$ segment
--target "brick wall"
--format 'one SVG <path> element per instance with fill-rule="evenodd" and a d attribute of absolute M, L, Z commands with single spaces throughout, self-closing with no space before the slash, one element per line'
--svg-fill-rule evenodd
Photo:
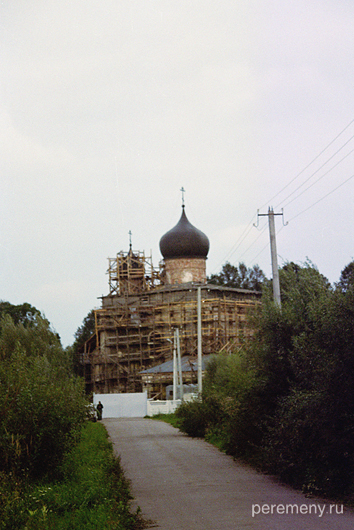
<path fill-rule="evenodd" d="M 178 259 L 165 260 L 165 279 L 166 284 L 180 284 L 192 282 L 202 283 L 206 283 L 206 260 L 203 258 L 182 258 Z"/>

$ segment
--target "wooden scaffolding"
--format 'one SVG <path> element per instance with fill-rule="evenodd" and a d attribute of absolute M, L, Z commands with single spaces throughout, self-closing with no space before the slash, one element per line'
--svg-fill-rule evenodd
<path fill-rule="evenodd" d="M 122 296 L 140 293 L 156 287 L 160 282 L 159 270 L 154 269 L 151 256 L 146 257 L 144 252 L 138 251 L 134 251 L 130 248 L 129 252 L 118 252 L 115 258 L 108 258 L 108 268 L 107 273 L 109 277 L 109 284 L 110 294 L 114 294 Z"/>
<path fill-rule="evenodd" d="M 153 268 L 151 257 L 146 257 L 144 252 L 133 251 L 130 244 L 129 252 L 119 252 L 115 258 L 108 258 L 109 295 L 102 297 L 102 308 L 95 310 L 95 333 L 84 345 L 82 356 L 87 391 L 98 393 L 123 392 L 136 392 L 142 390 L 141 371 L 162 363 L 172 358 L 173 350 L 173 336 L 175 328 L 179 328 L 181 355 L 197 356 L 197 287 L 201 286 L 202 300 L 202 354 L 212 354 L 238 347 L 252 332 L 247 323 L 247 313 L 259 303 L 260 293 L 211 285 L 190 283 L 178 285 L 164 285 L 163 262 L 158 270 Z"/>
<path fill-rule="evenodd" d="M 154 366 L 172 358 L 173 337 L 174 329 L 179 327 L 181 355 L 197 356 L 197 312 L 196 287 L 192 285 L 188 291 L 182 291 L 178 301 L 171 301 L 167 294 L 163 303 L 153 300 L 160 297 L 151 296 L 147 299 L 142 296 L 116 298 L 114 307 L 102 308 L 95 311 L 96 327 L 94 346 L 86 352 L 86 365 L 89 369 L 86 375 L 86 382 L 90 390 L 96 393 L 141 391 L 142 385 L 140 372 L 145 369 Z M 258 304 L 258 299 L 232 299 L 224 297 L 214 297 L 203 285 L 202 314 L 202 354 L 211 354 L 239 347 L 252 332 L 247 323 L 247 312 Z M 195 300 L 184 300 L 189 297 L 195 293 Z"/>

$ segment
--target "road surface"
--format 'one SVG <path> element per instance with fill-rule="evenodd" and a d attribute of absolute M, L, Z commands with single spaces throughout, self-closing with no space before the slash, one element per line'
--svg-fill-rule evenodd
<path fill-rule="evenodd" d="M 344 509 L 342 505 L 313 498 L 309 498 L 237 462 L 203 440 L 190 438 L 164 422 L 144 418 L 103 419 L 116 453 L 120 456 L 125 475 L 130 480 L 132 493 L 145 518 L 149 520 L 148 528 L 164 530 L 346 530 L 354 529 L 354 512 Z"/>

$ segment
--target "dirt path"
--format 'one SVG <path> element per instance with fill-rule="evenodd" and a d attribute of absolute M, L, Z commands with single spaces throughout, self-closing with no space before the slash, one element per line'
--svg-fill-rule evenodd
<path fill-rule="evenodd" d="M 120 455 L 123 468 L 132 485 L 132 492 L 145 517 L 153 521 L 149 527 L 164 530 L 245 530 L 249 529 L 270 530 L 352 530 L 354 526 L 354 513 L 343 509 L 341 505 L 332 505 L 321 500 L 310 499 L 238 463 L 209 444 L 201 440 L 187 437 L 166 423 L 154 420 L 153 419 L 107 419 L 103 421 L 113 442 L 116 454 Z"/>

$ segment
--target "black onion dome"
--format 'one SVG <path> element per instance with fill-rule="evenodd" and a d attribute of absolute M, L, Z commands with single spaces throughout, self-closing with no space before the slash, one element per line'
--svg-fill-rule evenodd
<path fill-rule="evenodd" d="M 160 240 L 160 250 L 164 259 L 185 258 L 206 258 L 209 250 L 209 239 L 204 233 L 193 226 L 188 220 L 183 206 L 182 214 L 180 219 L 176 226 L 163 235 Z"/>

